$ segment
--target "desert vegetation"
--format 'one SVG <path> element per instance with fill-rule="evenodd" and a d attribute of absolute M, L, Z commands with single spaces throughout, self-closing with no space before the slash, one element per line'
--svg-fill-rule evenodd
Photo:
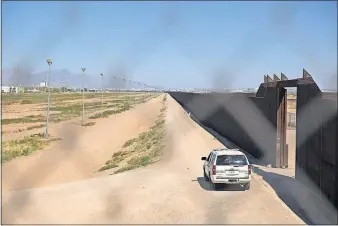
<path fill-rule="evenodd" d="M 146 132 L 141 133 L 136 137 L 129 140 L 125 142 L 120 151 L 116 152 L 112 155 L 112 158 L 107 161 L 104 166 L 99 169 L 99 171 L 103 171 L 107 170 L 114 169 L 114 174 L 120 173 L 129 170 L 135 169 L 139 167 L 143 167 L 155 162 L 156 162 L 160 159 L 161 153 L 164 147 L 163 141 L 165 134 L 165 121 L 166 99 L 165 95 L 162 101 L 162 107 L 160 113 L 155 121 L 153 126 Z"/>
<path fill-rule="evenodd" d="M 2 99 L 3 110 L 2 121 L 2 134 L 17 133 L 43 128 L 45 126 L 44 122 L 46 121 L 46 105 L 47 97 L 45 93 L 24 93 L 20 94 L 3 94 Z M 84 97 L 85 113 L 87 118 L 92 119 L 105 118 L 111 115 L 123 112 L 132 108 L 138 104 L 146 102 L 159 95 L 155 93 L 122 93 L 104 93 L 101 101 L 101 93 L 85 93 Z M 52 93 L 49 118 L 49 122 L 53 123 L 57 123 L 78 118 L 82 116 L 82 93 Z"/>
<path fill-rule="evenodd" d="M 50 143 L 54 141 L 60 140 L 62 138 L 50 137 L 46 140 L 45 138 L 45 134 L 41 133 L 24 137 L 23 139 L 15 140 L 11 140 L 3 142 L 2 143 L 2 163 L 8 162 L 9 161 L 17 157 L 22 156 L 26 156 L 31 154 L 42 149 L 48 145 Z"/>

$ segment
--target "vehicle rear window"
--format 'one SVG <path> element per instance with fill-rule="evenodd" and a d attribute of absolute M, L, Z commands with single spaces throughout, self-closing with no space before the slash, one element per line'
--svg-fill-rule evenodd
<path fill-rule="evenodd" d="M 243 155 L 222 155 L 218 156 L 216 161 L 216 165 L 247 165 L 248 163 L 246 157 Z"/>

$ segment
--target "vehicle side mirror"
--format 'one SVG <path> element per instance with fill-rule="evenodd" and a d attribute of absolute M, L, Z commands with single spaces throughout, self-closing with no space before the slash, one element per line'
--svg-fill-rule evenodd
<path fill-rule="evenodd" d="M 206 161 L 206 157 L 203 157 L 200 159 Z"/>

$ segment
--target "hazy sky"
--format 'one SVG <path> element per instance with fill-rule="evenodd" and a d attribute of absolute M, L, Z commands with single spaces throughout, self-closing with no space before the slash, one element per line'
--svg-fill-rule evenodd
<path fill-rule="evenodd" d="M 193 87 L 199 88 L 204 87 L 258 87 L 263 79 L 263 75 L 284 72 L 290 79 L 301 76 L 302 68 L 308 69 L 322 89 L 333 85 L 332 79 L 337 76 L 337 6 L 336 2 L 209 2 L 65 2 L 20 2 L 2 2 L 2 26 L 3 68 L 10 68 L 18 64 L 29 65 L 35 73 L 47 69 L 46 58 L 50 57 L 53 61 L 53 69 L 66 69 L 79 74 L 81 67 L 86 67 L 90 76 L 98 76 L 101 72 L 108 75 L 117 70 L 125 72 L 130 79 L 170 88 Z"/>

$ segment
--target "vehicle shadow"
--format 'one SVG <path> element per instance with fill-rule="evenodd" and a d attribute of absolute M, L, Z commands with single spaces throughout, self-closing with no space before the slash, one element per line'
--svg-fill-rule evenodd
<path fill-rule="evenodd" d="M 205 180 L 204 177 L 199 177 L 195 180 L 192 180 L 192 182 L 198 182 L 199 186 L 205 190 L 210 191 L 235 191 L 239 192 L 240 191 L 244 191 L 243 187 L 240 185 L 226 185 L 223 187 L 222 185 L 222 188 L 216 190 L 212 188 L 211 184 L 210 182 Z"/>
<path fill-rule="evenodd" d="M 330 224 L 334 224 L 337 218 L 337 212 L 334 207 L 327 202 L 323 201 L 320 197 L 304 187 L 302 184 L 295 179 L 291 177 L 286 176 L 271 172 L 267 172 L 259 167 L 254 166 L 254 172 L 259 175 L 263 177 L 263 180 L 267 182 L 272 188 L 283 202 L 299 217 L 308 225 L 321 224 L 325 225 Z"/>

